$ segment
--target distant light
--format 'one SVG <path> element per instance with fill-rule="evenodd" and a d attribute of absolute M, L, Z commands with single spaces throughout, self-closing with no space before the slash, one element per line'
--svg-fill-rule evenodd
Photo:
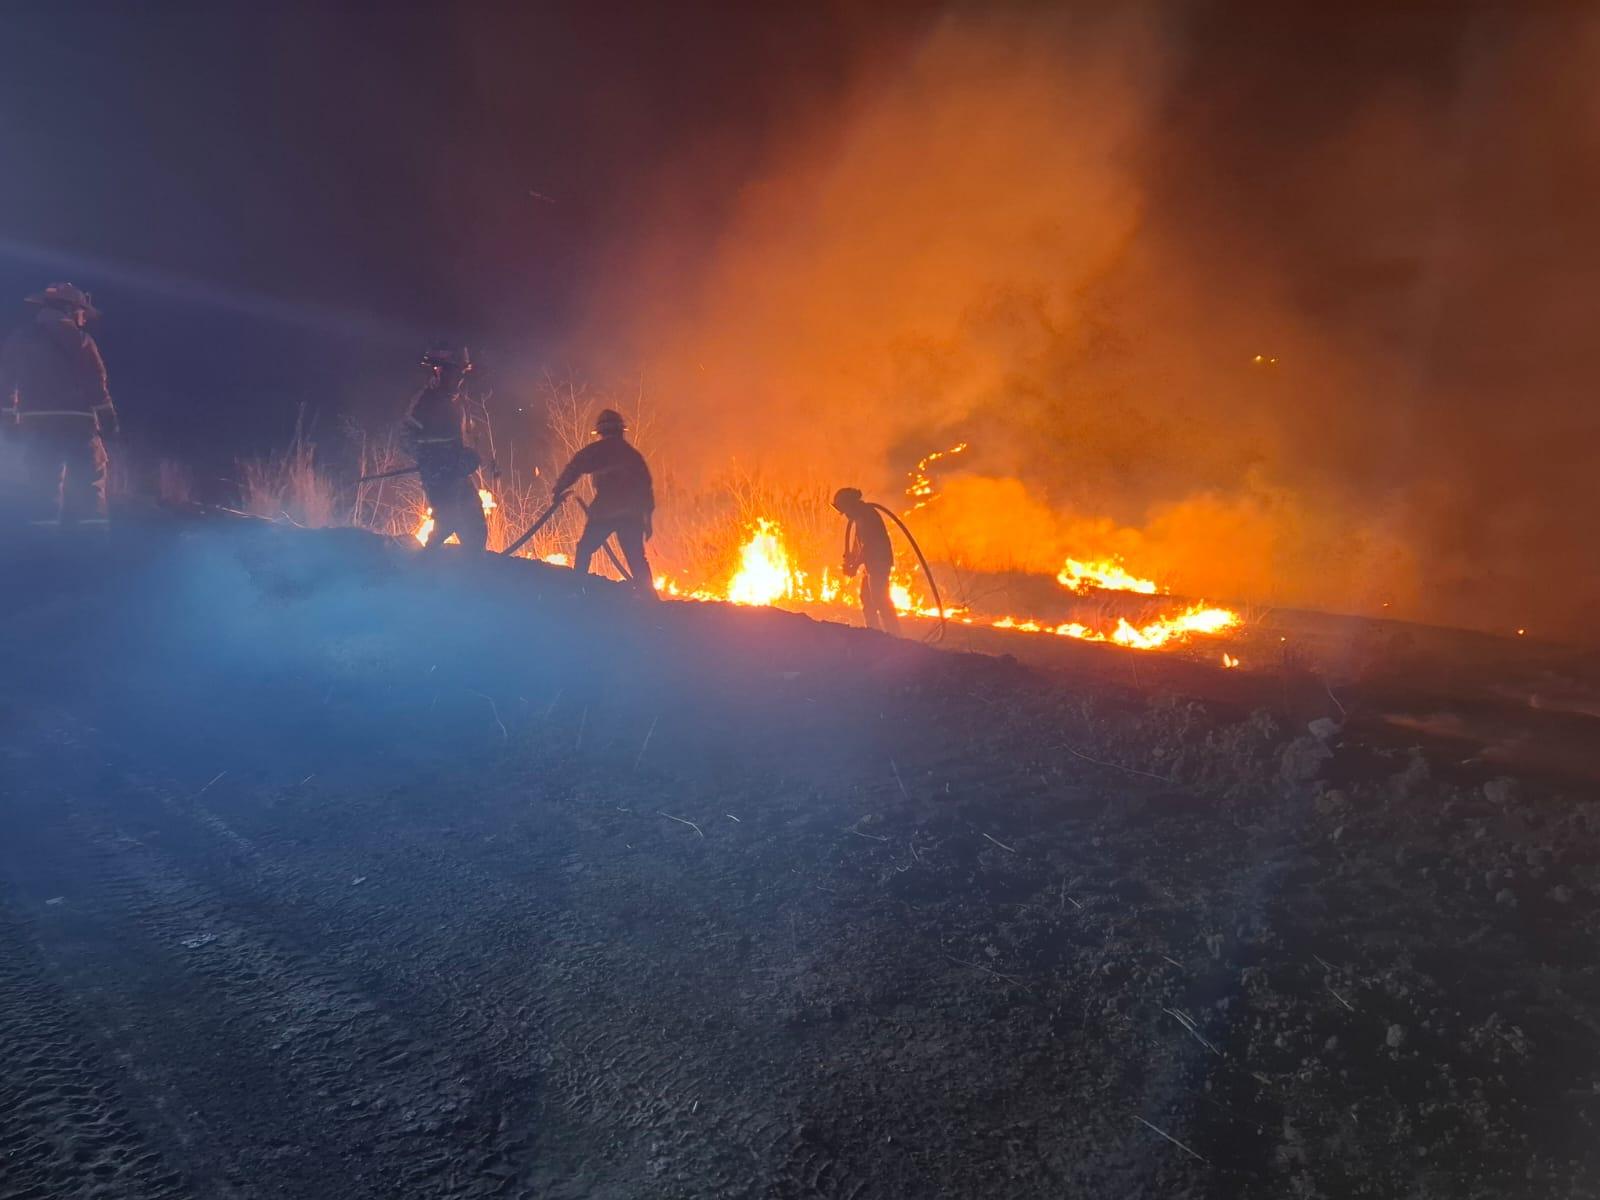
<path fill-rule="evenodd" d="M 1278 361 L 1275 356 L 1265 355 L 1258 353 L 1253 356 L 1253 362 L 1258 365 L 1276 365 Z"/>
<path fill-rule="evenodd" d="M 1518 636 L 1525 636 L 1526 632 L 1526 628 L 1519 628 L 1515 631 Z"/>

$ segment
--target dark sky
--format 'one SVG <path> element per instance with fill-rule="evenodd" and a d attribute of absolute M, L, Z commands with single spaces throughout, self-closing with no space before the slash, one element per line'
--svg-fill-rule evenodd
<path fill-rule="evenodd" d="M 836 89 L 866 47 L 911 35 L 922 18 L 916 5 L 759 4 L 260 4 L 170 3 L 9 4 L 6 66 L 0 85 L 0 297 L 18 297 L 59 276 L 93 289 L 107 314 L 97 329 L 129 421 L 184 448 L 255 448 L 283 438 L 301 399 L 325 413 L 403 403 L 421 343 L 441 334 L 474 344 L 487 374 L 498 360 L 530 362 L 562 344 L 601 254 L 672 208 L 701 208 L 689 228 L 714 229 L 717 207 L 760 160 L 769 131 Z M 657 182 L 698 162 L 693 193 L 660 194 Z"/>

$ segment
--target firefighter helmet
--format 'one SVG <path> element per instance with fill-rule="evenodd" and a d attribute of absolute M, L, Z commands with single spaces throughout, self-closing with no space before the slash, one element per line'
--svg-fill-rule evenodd
<path fill-rule="evenodd" d="M 421 358 L 422 365 L 435 368 L 455 368 L 465 373 L 472 369 L 470 354 L 467 348 L 445 340 L 439 340 L 432 343 Z"/>
<path fill-rule="evenodd" d="M 601 436 L 609 436 L 623 433 L 627 427 L 624 417 L 617 410 L 603 409 L 597 414 L 594 425 L 594 432 Z"/>
<path fill-rule="evenodd" d="M 832 505 L 837 511 L 844 512 L 849 508 L 859 506 L 863 500 L 863 494 L 860 489 L 852 487 L 846 487 L 838 490 L 833 497 Z"/>
<path fill-rule="evenodd" d="M 93 305 L 90 293 L 68 282 L 58 282 L 47 285 L 42 291 L 25 297 L 27 303 L 54 308 L 69 312 L 82 310 L 88 317 L 97 317 L 101 314 Z"/>

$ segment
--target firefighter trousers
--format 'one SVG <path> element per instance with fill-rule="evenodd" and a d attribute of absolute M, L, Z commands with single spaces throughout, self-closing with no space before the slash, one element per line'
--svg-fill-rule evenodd
<path fill-rule="evenodd" d="M 643 516 L 634 513 L 600 514 L 590 512 L 574 553 L 573 568 L 580 573 L 588 573 L 592 559 L 611 535 L 615 534 L 634 584 L 640 591 L 655 595 L 650 566 L 646 555 Z"/>
<path fill-rule="evenodd" d="M 429 550 L 437 549 L 453 534 L 457 536 L 461 545 L 466 549 L 481 552 L 486 548 L 488 533 L 487 521 L 478 491 L 471 476 L 463 477 L 458 476 L 447 478 L 425 478 L 423 482 L 427 501 L 432 511 L 434 523 L 425 547 Z"/>
<path fill-rule="evenodd" d="M 62 526 L 84 523 L 104 523 L 106 516 L 106 477 L 108 461 L 101 437 L 92 429 L 51 425 L 42 420 L 25 423 L 16 431 L 25 471 L 30 520 L 47 523 L 59 520 Z"/>
<path fill-rule="evenodd" d="M 898 615 L 893 604 L 890 591 L 890 571 L 886 568 L 876 571 L 869 565 L 863 573 L 860 595 L 865 625 L 869 628 L 878 629 L 890 635 L 898 635 Z"/>

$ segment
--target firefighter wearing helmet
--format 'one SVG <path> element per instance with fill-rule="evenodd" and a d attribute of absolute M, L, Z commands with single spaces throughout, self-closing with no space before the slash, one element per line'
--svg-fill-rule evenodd
<path fill-rule="evenodd" d="M 586 574 L 594 555 L 615 533 L 636 589 L 654 598 L 654 587 L 644 543 L 653 535 L 654 494 L 652 477 L 644 457 L 626 439 L 626 422 L 619 412 L 606 408 L 597 415 L 593 429 L 598 439 L 579 450 L 561 472 L 554 485 L 555 497 L 559 502 L 584 475 L 592 479 L 595 491 L 592 503 L 588 506 L 586 523 L 574 553 L 573 568 Z"/>
<path fill-rule="evenodd" d="M 893 548 L 885 523 L 876 506 L 865 500 L 861 491 L 853 486 L 837 491 L 832 502 L 833 507 L 847 518 L 843 571 L 846 577 L 853 577 L 863 569 L 860 597 L 865 625 L 892 635 L 898 635 L 898 616 L 892 603 L 890 584 L 894 560 Z"/>
<path fill-rule="evenodd" d="M 420 364 L 430 372 L 427 381 L 414 398 L 401 428 L 401 444 L 415 459 L 434 522 L 424 548 L 434 551 L 454 534 L 465 549 L 484 551 L 488 535 L 487 522 L 476 480 L 481 458 L 470 444 L 475 431 L 465 404 L 465 381 L 473 366 L 467 349 L 445 342 L 435 342 L 424 354 Z"/>
<path fill-rule="evenodd" d="M 0 419 L 18 443 L 31 517 L 38 524 L 59 524 L 62 528 L 105 524 L 107 457 L 103 439 L 117 434 L 117 414 L 108 390 L 106 369 L 95 340 L 85 329 L 88 319 L 99 316 L 88 293 L 68 282 L 52 284 L 25 299 L 38 308 L 36 319 L 16 329 L 0 348 Z"/>

